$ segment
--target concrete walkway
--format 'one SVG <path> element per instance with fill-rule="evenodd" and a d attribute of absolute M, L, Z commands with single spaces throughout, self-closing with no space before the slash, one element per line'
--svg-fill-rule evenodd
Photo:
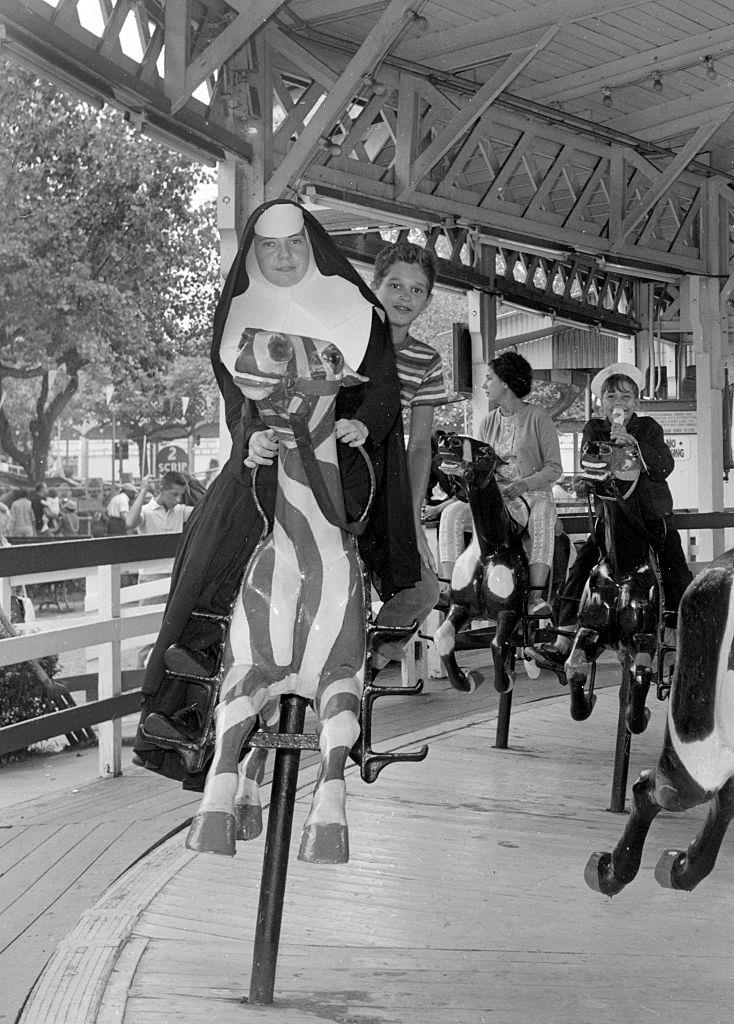
<path fill-rule="evenodd" d="M 304 865 L 294 858 L 314 779 L 314 766 L 302 769 L 273 1006 L 247 1005 L 263 841 L 239 845 L 235 859 L 193 854 L 184 849 L 182 832 L 151 852 L 113 884 L 64 939 L 36 984 L 20 1019 L 23 1024 L 249 1024 L 530 1024 L 731 1024 L 734 983 L 734 862 L 731 839 L 726 842 L 714 874 L 691 895 L 661 889 L 652 876 L 662 849 L 687 845 L 705 815 L 699 810 L 680 816 L 661 814 L 653 826 L 638 880 L 612 901 L 589 890 L 582 876 L 590 852 L 613 847 L 626 819 L 608 811 L 618 694 L 605 688 L 588 723 L 572 723 L 565 694 L 515 708 L 509 750 L 494 750 L 495 712 L 473 711 L 468 696 L 465 717 L 403 737 L 406 748 L 428 741 L 430 749 L 426 762 L 389 767 L 374 786 L 363 785 L 355 769 L 348 777 L 351 861 L 340 867 Z M 630 779 L 654 762 L 662 737 L 665 705 L 655 704 L 650 729 L 634 742 Z"/>

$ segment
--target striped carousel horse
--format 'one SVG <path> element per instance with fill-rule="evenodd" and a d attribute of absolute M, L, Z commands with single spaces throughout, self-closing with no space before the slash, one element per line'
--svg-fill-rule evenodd
<path fill-rule="evenodd" d="M 686 850 L 665 850 L 657 864 L 654 877 L 662 886 L 679 890 L 691 890 L 712 871 L 734 811 L 734 551 L 728 551 L 693 579 L 684 593 L 678 613 L 678 647 L 668 707 L 663 748 L 655 768 L 643 771 L 633 787 L 633 806 L 623 834 L 613 852 L 593 853 L 584 872 L 588 886 L 610 897 L 618 893 L 637 876 L 647 833 L 660 810 L 679 812 L 710 801 L 708 818 Z"/>
<path fill-rule="evenodd" d="M 246 396 L 256 401 L 264 424 L 276 431 L 279 442 L 277 492 L 273 528 L 260 542 L 247 567 L 232 615 L 219 700 L 215 714 L 215 747 L 201 803 L 186 839 L 188 849 L 234 856 L 236 839 L 254 838 L 263 827 L 258 793 L 266 752 L 253 748 L 237 770 L 241 752 L 259 719 L 265 728 L 275 730 L 281 695 L 295 694 L 314 702 L 322 761 L 299 851 L 299 859 L 320 863 L 341 863 L 349 859 L 344 770 L 347 757 L 359 734 L 359 714 L 365 667 L 366 629 L 364 578 L 353 532 L 346 523 L 334 430 L 334 405 L 339 388 L 365 381 L 346 365 L 340 351 L 332 344 L 317 339 L 248 329 L 244 331 L 233 378 Z"/>

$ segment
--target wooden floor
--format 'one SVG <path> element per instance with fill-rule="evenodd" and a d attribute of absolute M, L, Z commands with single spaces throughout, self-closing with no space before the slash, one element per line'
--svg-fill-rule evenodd
<path fill-rule="evenodd" d="M 62 793 L 0 809 L 0 1024 L 12 1024 L 47 961 L 82 914 L 138 859 L 169 835 L 184 827 L 197 807 L 200 795 L 184 792 L 178 784 L 135 768 L 120 777 L 68 789 Z M 492 710 L 498 698 L 490 683 L 469 696 L 455 694 L 445 679 L 430 679 L 421 697 L 386 698 L 376 704 L 374 737 L 381 740 L 416 729 L 436 729 L 466 714 L 467 708 Z M 517 705 L 560 690 L 552 675 L 530 682 L 520 671 L 516 691 Z M 461 653 L 462 664 L 479 669 L 487 660 L 486 651 Z M 379 677 L 389 684 L 398 683 L 397 669 L 391 666 Z M 315 756 L 305 752 L 301 760 L 304 770 L 314 763 Z M 5 779 L 0 765 L 0 786 L 11 785 L 12 772 Z"/>
<path fill-rule="evenodd" d="M 374 786 L 365 786 L 353 770 L 348 777 L 351 860 L 342 867 L 304 865 L 292 857 L 273 1006 L 247 1005 L 263 840 L 239 845 L 235 859 L 192 854 L 184 849 L 182 833 L 161 844 L 110 886 L 66 933 L 38 980 L 21 1017 L 23 1024 L 230 1024 L 263 1020 L 276 1024 L 628 1024 L 728 1024 L 732 1020 L 734 875 L 731 838 L 725 844 L 715 873 L 690 895 L 661 889 L 652 870 L 663 848 L 687 845 L 704 817 L 700 810 L 683 815 L 660 815 L 653 827 L 638 880 L 612 901 L 588 890 L 582 876 L 589 853 L 615 844 L 625 817 L 608 812 L 617 699 L 614 689 L 603 689 L 589 722 L 572 723 L 566 697 L 542 678 L 536 686 L 553 696 L 516 704 L 509 751 L 494 750 L 495 713 L 489 688 L 464 699 L 437 689 L 433 715 L 400 739 L 409 746 L 425 739 L 431 747 L 426 762 L 389 767 Z M 662 736 L 664 705 L 655 705 L 650 729 L 633 746 L 631 777 L 654 761 Z M 315 768 L 304 767 L 294 826 L 294 848 L 306 813 Z M 109 809 L 122 827 L 127 807 L 125 797 Z M 49 839 L 80 826 L 82 815 L 50 832 Z M 153 803 L 164 803 L 165 784 L 157 784 Z M 131 801 L 134 787 L 149 780 L 129 779 Z"/>

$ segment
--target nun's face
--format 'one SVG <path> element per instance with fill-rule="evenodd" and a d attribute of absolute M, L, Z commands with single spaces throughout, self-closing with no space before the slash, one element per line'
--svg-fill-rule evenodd
<path fill-rule="evenodd" d="M 307 272 L 310 258 L 310 250 L 304 230 L 299 233 L 285 237 L 273 238 L 255 235 L 254 252 L 262 274 L 269 283 L 282 287 L 290 287 L 300 282 Z"/>

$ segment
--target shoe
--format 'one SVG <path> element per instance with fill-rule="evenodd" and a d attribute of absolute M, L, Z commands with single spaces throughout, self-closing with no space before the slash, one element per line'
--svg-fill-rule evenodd
<path fill-rule="evenodd" d="M 175 674 L 207 678 L 212 678 L 216 673 L 216 660 L 212 658 L 178 644 L 173 644 L 164 653 L 164 663 L 167 670 Z"/>
<path fill-rule="evenodd" d="M 543 618 L 550 618 L 552 611 L 550 604 L 546 601 L 539 598 L 533 603 L 528 605 L 528 615 L 532 617 Z"/>
<path fill-rule="evenodd" d="M 568 657 L 569 651 L 565 651 L 550 643 L 542 643 L 534 646 L 529 646 L 525 648 L 525 654 L 542 667 L 555 670 L 562 669 Z"/>

